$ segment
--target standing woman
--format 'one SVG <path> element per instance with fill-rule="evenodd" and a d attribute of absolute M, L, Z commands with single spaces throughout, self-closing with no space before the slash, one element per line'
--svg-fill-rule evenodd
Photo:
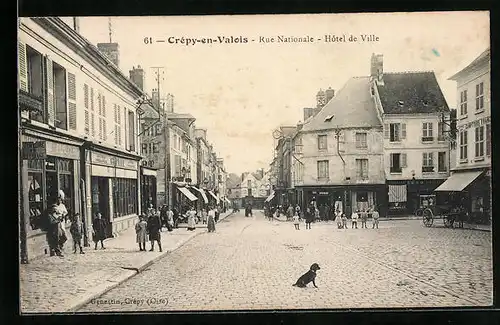
<path fill-rule="evenodd" d="M 167 229 L 170 233 L 171 232 L 173 231 L 174 223 L 174 215 L 171 209 L 169 208 L 167 208 L 166 217 L 166 223 Z"/>
<path fill-rule="evenodd" d="M 215 210 L 211 208 L 208 213 L 208 222 L 207 220 L 208 226 L 208 232 L 215 232 Z"/>
<path fill-rule="evenodd" d="M 139 222 L 135 225 L 136 237 L 136 241 L 139 245 L 140 251 L 146 251 L 146 247 L 147 227 L 147 223 L 143 215 L 139 215 Z"/>
<path fill-rule="evenodd" d="M 98 212 L 97 211 L 96 216 L 96 217 L 93 221 L 93 237 L 95 244 L 95 250 L 97 250 L 98 242 L 102 243 L 101 244 L 101 249 L 105 249 L 103 242 L 106 237 L 106 224 L 104 220 L 102 218 L 102 214 Z"/>
<path fill-rule="evenodd" d="M 187 219 L 188 219 L 188 223 L 187 230 L 190 231 L 194 231 L 196 228 L 195 217 L 196 213 L 194 210 L 194 208 L 190 208 L 186 213 Z"/>
<path fill-rule="evenodd" d="M 64 193 L 60 190 L 53 204 L 48 208 L 47 215 L 47 240 L 50 250 L 50 256 L 56 255 L 60 257 L 64 257 L 61 250 L 60 240 L 61 232 L 61 223 L 64 219 L 67 214 L 66 206 L 63 203 L 64 197 Z"/>

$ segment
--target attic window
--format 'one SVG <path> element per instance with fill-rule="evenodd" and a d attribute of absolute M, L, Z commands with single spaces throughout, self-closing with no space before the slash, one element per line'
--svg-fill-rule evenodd
<path fill-rule="evenodd" d="M 398 103 L 399 107 L 403 107 L 404 105 L 404 101 L 400 101 L 402 100 L 398 101 Z"/>
<path fill-rule="evenodd" d="M 335 115 L 328 115 L 325 119 L 324 121 L 326 122 L 330 122 L 334 116 Z"/>
<path fill-rule="evenodd" d="M 424 99 L 423 104 L 424 106 L 428 106 L 428 102 L 425 100 Z"/>

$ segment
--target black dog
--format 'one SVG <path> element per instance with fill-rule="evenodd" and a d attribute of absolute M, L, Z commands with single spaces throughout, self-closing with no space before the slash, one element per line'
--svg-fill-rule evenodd
<path fill-rule="evenodd" d="M 306 287 L 308 283 L 312 282 L 315 288 L 318 288 L 315 283 L 316 273 L 316 271 L 321 269 L 317 263 L 315 263 L 311 265 L 310 270 L 300 277 L 297 281 L 293 286 L 302 287 L 300 288 Z"/>

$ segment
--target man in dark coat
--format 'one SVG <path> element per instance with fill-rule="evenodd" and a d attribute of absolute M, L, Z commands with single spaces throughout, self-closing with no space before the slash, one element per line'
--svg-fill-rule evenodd
<path fill-rule="evenodd" d="M 106 238 L 106 223 L 104 219 L 102 219 L 102 214 L 98 212 L 96 215 L 96 217 L 93 221 L 93 239 L 95 243 L 95 250 L 97 250 L 98 242 L 102 243 L 101 244 L 101 249 L 105 249 L 103 242 Z"/>
<path fill-rule="evenodd" d="M 158 243 L 159 251 L 162 252 L 161 239 L 161 233 L 160 235 L 161 227 L 161 223 L 159 215 L 155 213 L 151 214 L 150 213 L 147 223 L 147 227 L 151 244 L 151 248 L 150 251 L 154 251 L 154 242 L 157 241 Z"/>

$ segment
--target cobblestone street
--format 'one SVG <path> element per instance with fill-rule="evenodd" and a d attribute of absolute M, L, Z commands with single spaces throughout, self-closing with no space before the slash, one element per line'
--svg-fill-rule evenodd
<path fill-rule="evenodd" d="M 117 311 L 181 310 L 354 308 L 485 306 L 492 305 L 492 263 L 491 232 L 461 229 L 427 228 L 418 220 L 381 221 L 379 230 L 365 229 L 340 230 L 332 223 L 315 223 L 309 231 L 301 224 L 301 231 L 296 231 L 292 223 L 265 220 L 261 212 L 256 212 L 253 218 L 245 218 L 242 213 L 230 217 L 219 224 L 215 233 L 198 236 L 137 275 L 81 308 L 78 312 Z M 318 287 L 296 288 L 291 285 L 315 262 L 320 265 L 316 281 Z"/>

